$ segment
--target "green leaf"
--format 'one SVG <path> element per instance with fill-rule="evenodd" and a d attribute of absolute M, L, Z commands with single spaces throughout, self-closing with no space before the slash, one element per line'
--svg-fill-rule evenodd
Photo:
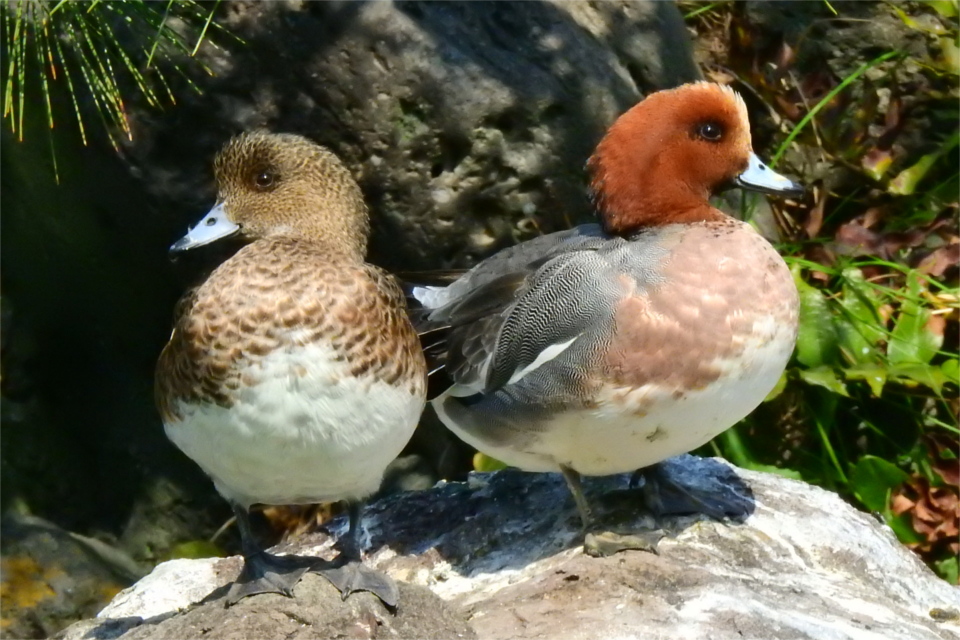
<path fill-rule="evenodd" d="M 500 470 L 506 468 L 508 465 L 498 460 L 480 452 L 477 452 L 473 458 L 473 462 L 474 470 L 480 472 L 491 472 Z"/>
<path fill-rule="evenodd" d="M 207 540 L 194 540 L 181 543 L 174 546 L 170 551 L 169 555 L 170 559 L 195 559 L 211 557 L 225 557 L 225 552 L 215 544 Z"/>
<path fill-rule="evenodd" d="M 958 14 L 958 4 L 956 0 L 923 0 L 923 4 L 924 4 L 932 8 L 942 16 L 947 18 L 956 17 Z"/>
<path fill-rule="evenodd" d="M 914 164 L 901 172 L 891 180 L 888 186 L 888 192 L 895 195 L 910 195 L 914 193 L 917 185 L 933 166 L 940 155 L 939 153 L 931 153 L 923 156 Z"/>
<path fill-rule="evenodd" d="M 861 381 L 866 382 L 870 389 L 873 396 L 878 398 L 881 397 L 882 391 L 888 377 L 888 368 L 882 365 L 866 364 L 843 368 L 842 372 L 846 380 Z"/>
<path fill-rule="evenodd" d="M 954 357 L 945 361 L 941 365 L 941 369 L 947 381 L 960 386 L 960 361 Z"/>
<path fill-rule="evenodd" d="M 797 358 L 800 363 L 812 368 L 827 364 L 833 364 L 837 362 L 839 352 L 836 326 L 829 302 L 820 290 L 806 283 L 801 276 L 799 265 L 795 265 L 793 272 L 800 299 L 800 308 L 797 347 Z"/>
<path fill-rule="evenodd" d="M 715 2 L 712 2 L 706 5 L 697 8 L 683 15 L 684 20 L 689 20 L 699 15 L 710 11 L 715 8 L 724 4 L 724 1 L 719 1 Z"/>
<path fill-rule="evenodd" d="M 925 538 L 914 530 L 912 523 L 912 519 L 908 511 L 897 516 L 889 515 L 885 514 L 885 518 L 888 524 L 894 532 L 900 542 L 907 544 L 924 542 Z"/>
<path fill-rule="evenodd" d="M 939 66 L 944 70 L 954 75 L 960 75 L 960 49 L 953 37 L 943 36 L 938 39 L 941 47 L 942 58 L 939 62 Z"/>
<path fill-rule="evenodd" d="M 904 364 L 890 367 L 888 371 L 888 379 L 893 380 L 908 387 L 914 387 L 918 385 L 922 385 L 933 389 L 937 394 L 941 394 L 943 385 L 950 381 L 942 369 L 934 365 L 926 364 Z"/>
<path fill-rule="evenodd" d="M 888 361 L 893 365 L 909 363 L 927 364 L 938 351 L 943 341 L 943 335 L 932 332 L 927 327 L 930 316 L 930 310 L 923 307 L 919 301 L 923 285 L 921 279 L 918 275 L 911 273 L 908 277 L 908 294 L 902 301 L 898 317 L 888 344 Z"/>
<path fill-rule="evenodd" d="M 842 317 L 837 319 L 838 346 L 848 362 L 855 363 L 875 363 L 881 360 L 878 346 L 886 337 L 884 322 L 878 311 L 879 301 L 875 289 L 867 286 L 861 271 L 855 268 L 843 269 L 841 276 L 843 283 L 841 290 L 840 307 Z"/>
<path fill-rule="evenodd" d="M 846 387 L 832 368 L 826 366 L 823 366 L 811 369 L 802 369 L 798 371 L 800 378 L 809 384 L 822 387 L 834 393 L 847 397 L 849 397 Z"/>
<path fill-rule="evenodd" d="M 955 132 L 945 140 L 935 152 L 923 156 L 913 165 L 904 170 L 889 182 L 888 192 L 897 195 L 910 195 L 914 193 L 917 185 L 933 166 L 939 158 L 952 151 L 960 142 L 960 132 Z M 954 52 L 945 52 L 945 55 L 953 56 Z"/>
<path fill-rule="evenodd" d="M 957 585 L 960 572 L 960 558 L 954 555 L 934 562 L 934 569 L 938 575 L 952 585 Z"/>
<path fill-rule="evenodd" d="M 887 510 L 891 490 L 901 485 L 909 479 L 909 475 L 898 467 L 884 459 L 871 455 L 866 455 L 860 458 L 850 474 L 850 484 L 856 496 L 865 507 L 872 511 L 883 512 Z"/>
<path fill-rule="evenodd" d="M 788 375 L 786 370 L 782 372 L 776 384 L 769 394 L 764 398 L 763 402 L 768 402 L 774 399 L 782 393 L 788 382 Z"/>
<path fill-rule="evenodd" d="M 750 470 L 764 472 L 773 474 L 790 479 L 801 480 L 803 479 L 802 473 L 794 469 L 778 467 L 773 465 L 758 463 L 750 463 L 742 466 Z"/>
<path fill-rule="evenodd" d="M 864 155 L 861 161 L 861 165 L 869 177 L 876 181 L 880 181 L 892 164 L 894 159 L 892 154 L 889 150 L 873 149 Z"/>

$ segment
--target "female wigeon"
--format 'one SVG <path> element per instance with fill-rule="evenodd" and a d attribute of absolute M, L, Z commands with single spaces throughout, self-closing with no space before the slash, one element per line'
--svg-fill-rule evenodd
<path fill-rule="evenodd" d="M 354 590 L 371 590 L 390 606 L 396 604 L 396 587 L 389 579 L 360 565 L 359 537 L 360 501 L 378 489 L 385 469 L 410 439 L 426 401 L 426 366 L 415 331 L 406 316 L 403 293 L 389 275 L 364 261 L 369 226 L 368 213 L 358 186 L 336 155 L 298 135 L 247 133 L 230 140 L 215 159 L 218 203 L 171 251 L 185 251 L 237 233 L 250 241 L 179 303 L 173 333 L 159 359 L 156 374 L 156 399 L 168 437 L 212 478 L 219 492 L 233 505 L 242 539 L 244 569 L 228 595 L 227 605 L 259 592 L 289 594 L 306 570 L 325 574 L 346 596 Z M 255 503 L 283 505 L 349 500 L 350 529 L 341 558 L 352 560 L 317 570 L 314 560 L 269 555 L 258 546 L 251 532 L 247 509 Z"/>
<path fill-rule="evenodd" d="M 794 348 L 798 318 L 798 294 L 786 265 L 773 247 L 749 226 L 710 206 L 707 198 L 727 184 L 772 193 L 798 193 L 800 187 L 764 166 L 753 153 L 747 111 L 742 99 L 729 87 L 700 82 L 650 95 L 615 121 L 588 162 L 593 200 L 600 222 L 537 238 L 497 253 L 446 287 L 415 287 L 412 294 L 424 307 L 418 324 L 453 385 L 431 402 L 443 423 L 474 448 L 528 472 L 562 471 L 568 482 L 586 528 L 592 515 L 580 487 L 580 475 L 606 475 L 638 470 L 700 446 L 750 413 L 775 386 Z"/>

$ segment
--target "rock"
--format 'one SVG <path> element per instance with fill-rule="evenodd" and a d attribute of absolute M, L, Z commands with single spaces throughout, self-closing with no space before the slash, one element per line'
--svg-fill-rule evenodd
<path fill-rule="evenodd" d="M 294 599 L 274 594 L 248 598 L 227 610 L 220 598 L 172 617 L 161 616 L 143 621 L 137 617 L 118 618 L 84 622 L 69 628 L 57 637 L 92 637 L 102 640 L 111 638 L 165 640 L 181 640 L 200 637 L 221 640 L 244 640 L 250 638 L 356 638 L 477 638 L 461 613 L 425 588 L 406 584 L 400 584 L 401 604 L 395 613 L 388 611 L 376 597 L 367 593 L 354 594 L 344 602 L 336 589 L 323 578 L 310 574 L 296 587 Z M 225 596 L 226 588 L 213 595 Z"/>
<path fill-rule="evenodd" d="M 135 138 L 126 151 L 152 194 L 183 203 L 165 210 L 172 240 L 198 215 L 187 204 L 207 187 L 209 159 L 231 132 L 259 127 L 301 133 L 331 147 L 354 170 L 374 213 L 373 256 L 389 267 L 409 270 L 465 264 L 515 241 L 589 217 L 582 167 L 609 123 L 648 92 L 698 78 L 684 24 L 675 6 L 658 2 L 614 2 L 606 3 L 526 2 L 489 3 L 375 2 L 276 3 L 238 2 L 228 4 L 221 22 L 247 42 L 220 53 L 208 48 L 205 59 L 218 75 L 201 81 L 204 95 L 182 95 L 177 111 L 159 116 L 141 110 L 135 114 Z"/>
<path fill-rule="evenodd" d="M 73 622 L 96 613 L 121 590 L 143 575 L 143 570 L 122 552 L 98 540 L 73 534 L 37 517 L 10 512 L 3 516 L 2 559 L 2 583 L 0 589 L 2 600 L 2 635 L 8 638 L 44 638 Z"/>
<path fill-rule="evenodd" d="M 368 561 L 404 583 L 397 618 L 387 617 L 374 598 L 356 594 L 340 606 L 334 589 L 314 576 L 299 585 L 295 602 L 278 596 L 255 596 L 228 610 L 221 604 L 227 585 L 239 571 L 239 558 L 169 562 L 119 596 L 94 619 L 70 627 L 58 638 L 212 638 L 261 637 L 268 627 L 276 638 L 293 632 L 309 637 L 355 634 L 369 638 L 373 618 L 402 637 L 448 637 L 475 632 L 478 638 L 686 638 L 789 640 L 803 639 L 938 640 L 960 638 L 960 592 L 937 577 L 897 541 L 891 531 L 875 517 L 857 511 L 833 493 L 774 475 L 737 469 L 717 459 L 702 459 L 687 455 L 667 461 L 670 476 L 702 497 L 742 502 L 749 507 L 743 521 L 720 523 L 692 516 L 663 518 L 659 555 L 630 550 L 600 559 L 583 554 L 578 516 L 559 474 L 527 474 L 513 470 L 471 475 L 467 483 L 442 483 L 430 490 L 388 496 L 366 508 Z M 617 530 L 642 531 L 655 523 L 636 506 L 636 495 L 627 489 L 627 476 L 587 479 L 587 491 L 605 525 Z M 312 533 L 282 551 L 331 557 L 334 538 L 346 530 L 341 518 L 326 532 Z M 433 632 L 409 623 L 403 615 L 423 616 L 440 625 Z"/>

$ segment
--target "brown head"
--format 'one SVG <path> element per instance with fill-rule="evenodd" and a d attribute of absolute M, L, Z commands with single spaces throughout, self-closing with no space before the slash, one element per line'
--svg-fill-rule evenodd
<path fill-rule="evenodd" d="M 801 187 L 766 167 L 753 155 L 747 110 L 742 98 L 729 87 L 704 81 L 652 94 L 624 114 L 612 125 L 588 162 L 594 200 L 605 230 L 610 234 L 625 235 L 644 227 L 721 218 L 724 214 L 708 205 L 708 197 L 730 184 L 772 193 L 798 193 Z"/>
<path fill-rule="evenodd" d="M 250 240 L 271 237 L 291 237 L 321 243 L 331 251 L 362 259 L 365 254 L 369 229 L 369 217 L 360 188 L 342 162 L 330 151 L 301 136 L 254 131 L 242 134 L 228 141 L 216 158 L 213 168 L 218 188 L 217 205 L 183 238 L 171 247 L 171 252 L 191 249 L 237 233 Z"/>

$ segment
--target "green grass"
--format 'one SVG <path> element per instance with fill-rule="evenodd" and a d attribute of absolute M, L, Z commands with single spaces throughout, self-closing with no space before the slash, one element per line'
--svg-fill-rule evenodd
<path fill-rule="evenodd" d="M 795 139 L 825 106 L 829 104 L 834 98 L 868 70 L 879 64 L 903 54 L 897 52 L 887 52 L 870 61 L 863 64 L 845 78 L 813 107 L 809 111 L 797 124 L 779 146 L 770 159 L 769 165 L 771 168 L 775 167 L 790 145 Z"/>

